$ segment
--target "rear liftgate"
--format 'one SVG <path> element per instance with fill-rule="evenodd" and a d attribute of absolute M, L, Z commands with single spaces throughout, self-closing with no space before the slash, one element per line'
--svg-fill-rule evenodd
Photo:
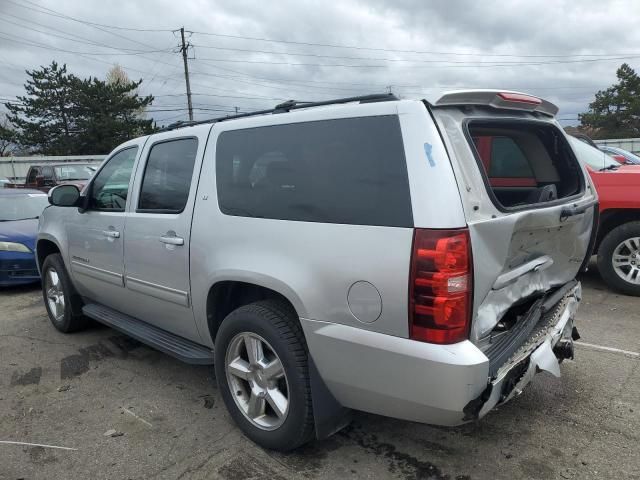
<path fill-rule="evenodd" d="M 481 396 L 467 404 L 465 420 L 477 419 L 497 404 L 508 400 L 519 393 L 537 371 L 545 370 L 559 377 L 558 359 L 571 358 L 573 354 L 573 339 L 578 335 L 573 326 L 573 317 L 580 298 L 580 285 L 574 279 L 589 257 L 594 238 L 597 204 L 595 193 L 564 135 L 553 119 L 557 108 L 549 102 L 517 92 L 469 91 L 446 94 L 431 108 L 448 148 L 455 158 L 454 167 L 464 202 L 473 254 L 473 321 L 469 337 L 490 359 L 489 385 Z"/>

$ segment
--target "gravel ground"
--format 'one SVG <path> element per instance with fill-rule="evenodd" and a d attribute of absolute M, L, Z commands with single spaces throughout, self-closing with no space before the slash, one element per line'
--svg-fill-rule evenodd
<path fill-rule="evenodd" d="M 144 478 L 195 479 L 346 479 L 350 478 L 469 479 L 557 478 L 562 479 L 640 479 L 640 357 L 578 346 L 576 361 L 563 363 L 561 379 L 540 374 L 522 395 L 476 423 L 456 428 L 440 428 L 358 413 L 352 425 L 330 439 L 309 445 L 293 454 L 284 455 L 262 450 L 243 437 L 230 420 L 215 386 L 211 368 L 188 366 L 100 325 L 72 336 L 59 333 L 48 322 L 38 286 L 0 290 L 0 441 L 16 441 L 67 447 L 74 450 L 0 444 L 0 479 L 140 479 Z M 640 299 L 616 295 L 604 287 L 595 271 L 583 277 L 584 296 L 577 322 L 583 342 L 635 352 L 640 351 Z"/>

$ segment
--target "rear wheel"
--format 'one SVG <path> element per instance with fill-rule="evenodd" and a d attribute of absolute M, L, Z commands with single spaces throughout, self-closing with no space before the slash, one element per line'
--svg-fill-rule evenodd
<path fill-rule="evenodd" d="M 88 321 L 83 315 L 77 313 L 80 309 L 79 301 L 67 272 L 60 254 L 52 254 L 46 257 L 42 267 L 42 285 L 44 302 L 50 320 L 56 329 L 64 333 L 68 333 L 86 328 Z"/>
<path fill-rule="evenodd" d="M 248 438 L 265 448 L 282 451 L 289 451 L 309 441 L 313 436 L 314 428 L 308 368 L 308 355 L 305 340 L 295 314 L 290 307 L 280 302 L 270 300 L 253 303 L 239 308 L 226 317 L 217 334 L 215 344 L 215 363 L 216 377 L 224 402 L 232 417 Z"/>
<path fill-rule="evenodd" d="M 608 285 L 619 292 L 629 295 L 640 296 L 640 222 L 629 222 L 615 228 L 605 236 L 599 247 L 597 261 L 600 274 Z"/>

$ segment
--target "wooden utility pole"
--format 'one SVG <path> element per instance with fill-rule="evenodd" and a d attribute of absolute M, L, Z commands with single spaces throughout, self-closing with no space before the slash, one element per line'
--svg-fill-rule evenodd
<path fill-rule="evenodd" d="M 187 50 L 190 45 L 185 43 L 184 26 L 180 29 L 182 44 L 180 49 L 183 57 L 187 97 L 189 121 L 193 121 L 193 112 L 191 94 L 189 74 L 188 65 L 188 61 Z"/>

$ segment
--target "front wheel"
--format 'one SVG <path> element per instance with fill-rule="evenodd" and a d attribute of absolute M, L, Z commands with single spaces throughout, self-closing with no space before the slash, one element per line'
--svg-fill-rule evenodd
<path fill-rule="evenodd" d="M 290 307 L 279 302 L 270 300 L 258 302 L 241 307 L 229 314 L 222 323 L 215 340 L 215 368 L 217 381 L 224 401 L 232 417 L 247 437 L 263 447 L 281 451 L 289 451 L 307 442 L 313 437 L 314 427 L 308 367 L 308 354 L 305 341 L 297 317 Z"/>
<path fill-rule="evenodd" d="M 86 328 L 87 323 L 87 319 L 81 315 L 73 312 L 79 310 L 78 300 L 72 283 L 68 275 L 62 258 L 60 254 L 52 254 L 47 256 L 42 266 L 42 285 L 44 302 L 50 320 L 56 329 L 64 333 L 68 333 Z"/>
<path fill-rule="evenodd" d="M 626 223 L 615 228 L 606 235 L 599 246 L 597 259 L 598 269 L 605 282 L 612 288 L 627 295 L 640 296 L 640 221 Z"/>

